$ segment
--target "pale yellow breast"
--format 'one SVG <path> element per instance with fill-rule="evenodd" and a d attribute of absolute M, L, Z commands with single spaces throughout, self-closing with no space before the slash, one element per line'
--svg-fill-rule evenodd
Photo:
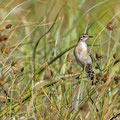
<path fill-rule="evenodd" d="M 83 48 L 84 47 L 78 46 L 77 46 L 75 50 L 75 51 L 77 54 L 83 56 L 81 55 L 85 56 L 89 56 L 88 50 Z"/>

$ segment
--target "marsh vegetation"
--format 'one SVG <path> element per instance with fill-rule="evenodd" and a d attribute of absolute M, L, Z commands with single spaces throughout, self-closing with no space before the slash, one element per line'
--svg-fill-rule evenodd
<path fill-rule="evenodd" d="M 0 119 L 5 120 L 56 120 L 120 120 L 120 27 L 120 0 L 68 0 L 21 0 L 2 0 L 0 3 Z M 93 69 L 94 69 L 96 78 L 95 85 L 91 85 L 89 80 L 86 78 L 86 74 L 75 61 L 73 53 L 73 49 L 79 38 L 79 36 L 88 31 L 89 35 L 95 36 L 87 41 L 93 60 Z M 72 106 L 73 102 L 75 102 L 74 109 Z M 78 92 L 78 95 L 75 99 L 76 92 Z M 75 78 L 80 75 L 79 79 Z"/>

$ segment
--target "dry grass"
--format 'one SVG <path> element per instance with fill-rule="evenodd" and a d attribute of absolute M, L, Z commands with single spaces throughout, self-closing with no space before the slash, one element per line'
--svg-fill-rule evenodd
<path fill-rule="evenodd" d="M 119 27 L 120 23 L 120 17 L 119 0 L 88 1 L 86 0 L 70 0 L 65 2 L 64 0 L 29 0 L 13 1 L 5 0 L 0 2 L 0 54 L 0 118 L 3 120 L 9 119 L 22 120 L 68 120 L 120 120 L 120 69 L 120 33 Z M 73 49 L 80 35 L 84 33 L 89 28 L 88 33 L 95 37 L 87 42 L 89 46 L 94 62 L 94 70 L 97 76 L 96 80 L 97 84 L 92 86 L 89 80 L 87 80 L 86 75 L 74 60 Z M 80 78 L 76 80 L 76 78 L 80 73 Z M 79 95 L 75 98 L 76 93 Z"/>

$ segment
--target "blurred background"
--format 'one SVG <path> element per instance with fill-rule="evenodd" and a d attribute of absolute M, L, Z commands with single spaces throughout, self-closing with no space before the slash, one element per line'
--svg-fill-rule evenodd
<path fill-rule="evenodd" d="M 46 0 L 1 0 L 0 3 L 0 75 L 0 115 L 1 119 L 26 119 L 34 120 L 32 119 L 49 120 L 87 120 L 108 120 L 116 115 L 115 120 L 120 119 L 118 114 L 120 106 L 119 102 L 120 68 L 119 58 L 120 50 L 120 11 L 120 0 Z M 89 35 L 93 35 L 93 38 L 88 40 L 87 43 L 94 62 L 94 70 L 96 74 L 97 85 L 91 86 L 85 76 L 85 74 L 75 61 L 73 53 L 73 48 L 76 44 L 80 35 L 87 32 L 87 30 Z M 76 101 L 78 101 L 74 109 L 71 108 L 75 92 L 79 88 L 79 95 Z M 80 74 L 82 77 L 78 80 L 76 80 L 76 75 Z"/>

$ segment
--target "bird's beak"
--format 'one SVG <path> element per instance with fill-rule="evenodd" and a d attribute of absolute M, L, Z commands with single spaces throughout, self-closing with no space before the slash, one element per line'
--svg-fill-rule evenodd
<path fill-rule="evenodd" d="M 94 36 L 89 36 L 89 38 L 92 38 Z"/>

